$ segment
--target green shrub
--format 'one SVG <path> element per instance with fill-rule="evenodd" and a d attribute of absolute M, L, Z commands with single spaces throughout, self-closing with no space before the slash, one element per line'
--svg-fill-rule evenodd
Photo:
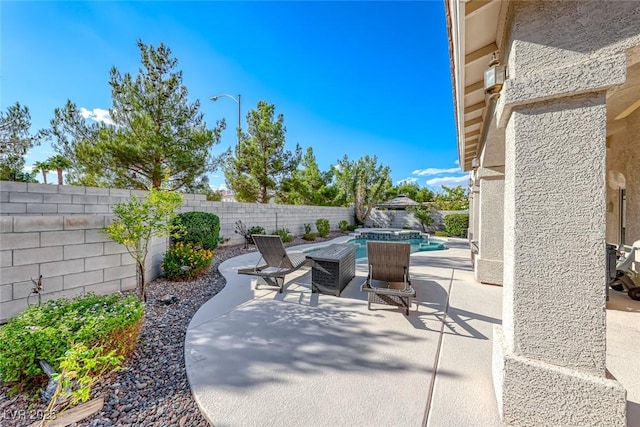
<path fill-rule="evenodd" d="M 345 220 L 341 220 L 338 225 L 339 228 L 341 232 L 345 233 L 353 231 L 358 227 L 356 225 L 352 224 Z"/>
<path fill-rule="evenodd" d="M 190 243 L 198 247 L 208 250 L 212 250 L 216 248 L 219 242 L 220 222 L 219 217 L 215 214 L 204 212 L 195 211 L 178 214 L 174 220 L 174 224 L 181 227 L 183 231 L 182 235 L 174 239 L 175 242 Z"/>
<path fill-rule="evenodd" d="M 285 228 L 281 229 L 279 229 L 274 231 L 271 235 L 278 235 L 280 236 L 283 243 L 287 243 L 292 241 L 293 239 L 292 235 L 291 235 L 289 230 Z"/>
<path fill-rule="evenodd" d="M 304 234 L 302 238 L 307 241 L 314 241 L 316 238 L 316 234 L 311 232 L 311 224 L 304 224 L 304 230 L 305 230 Z"/>
<path fill-rule="evenodd" d="M 444 217 L 444 221 L 446 230 L 451 236 L 466 237 L 469 221 L 469 214 L 451 214 Z"/>
<path fill-rule="evenodd" d="M 265 229 L 260 226 L 254 226 L 248 229 L 245 224 L 241 220 L 237 220 L 235 224 L 235 233 L 239 234 L 244 237 L 245 241 L 245 249 L 247 246 L 247 244 L 253 244 L 252 234 L 266 234 Z"/>
<path fill-rule="evenodd" d="M 263 235 L 266 234 L 266 230 L 263 227 L 259 226 L 252 226 L 248 231 L 248 243 L 249 243 L 253 244 L 253 240 L 251 236 L 255 234 Z"/>
<path fill-rule="evenodd" d="M 433 210 L 427 206 L 417 206 L 409 209 L 409 211 L 420 223 L 424 231 L 425 231 L 434 224 Z"/>
<path fill-rule="evenodd" d="M 104 296 L 88 295 L 69 300 L 65 299 L 53 300 L 38 306 L 29 308 L 0 328 L 0 375 L 3 382 L 29 385 L 44 375 L 38 363 L 39 360 L 46 360 L 58 373 L 61 364 L 74 344 L 83 344 L 88 347 L 99 348 L 98 356 L 110 354 L 111 350 L 116 357 L 128 355 L 135 347 L 140 329 L 144 312 L 144 307 L 135 295 L 123 296 L 119 294 Z"/>
<path fill-rule="evenodd" d="M 329 221 L 330 220 L 321 218 L 316 221 L 316 227 L 318 231 L 318 235 L 321 237 L 324 237 L 328 235 L 330 231 L 330 226 Z"/>
<path fill-rule="evenodd" d="M 185 243 L 179 242 L 169 248 L 164 257 L 162 267 L 165 277 L 171 280 L 181 280 L 195 277 L 211 266 L 211 262 L 214 254 L 213 250 L 201 249 L 190 243 Z"/>
<path fill-rule="evenodd" d="M 444 231 L 435 231 L 434 235 L 436 236 L 443 237 L 450 237 L 450 234 L 448 232 Z"/>

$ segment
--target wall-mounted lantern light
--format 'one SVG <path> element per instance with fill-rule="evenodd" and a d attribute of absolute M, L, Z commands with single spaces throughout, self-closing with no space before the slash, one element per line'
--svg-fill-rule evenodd
<path fill-rule="evenodd" d="M 479 161 L 477 157 L 476 157 L 471 160 L 471 165 L 472 169 L 477 169 L 479 166 Z"/>
<path fill-rule="evenodd" d="M 494 52 L 492 61 L 490 62 L 489 67 L 484 74 L 484 85 L 485 93 L 492 95 L 499 93 L 503 85 L 506 78 L 506 68 L 497 58 L 496 52 Z"/>

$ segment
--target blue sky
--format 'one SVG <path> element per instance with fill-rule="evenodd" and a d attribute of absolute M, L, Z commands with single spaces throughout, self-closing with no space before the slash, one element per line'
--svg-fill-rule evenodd
<path fill-rule="evenodd" d="M 457 151 L 447 39 L 443 0 L 432 1 L 266 2 L 126 2 L 122 1 L 68 2 L 3 1 L 1 5 L 1 46 L 0 105 L 3 110 L 17 101 L 30 108 L 34 130 L 47 127 L 55 107 L 62 107 L 68 99 L 99 117 L 112 106 L 108 73 L 112 66 L 135 75 L 141 64 L 136 40 L 156 46 L 162 41 L 178 60 L 191 101 L 199 100 L 209 127 L 223 117 L 228 124 L 216 153 L 236 144 L 237 104 L 227 97 L 211 103 L 209 97 L 223 93 L 242 96 L 243 129 L 246 112 L 262 100 L 276 105 L 276 112 L 284 114 L 288 148 L 312 146 L 321 169 L 326 170 L 346 153 L 352 160 L 367 154 L 378 156 L 379 161 L 391 167 L 393 182 L 408 179 L 437 189 L 441 185 L 466 185 L 466 175 L 457 168 Z M 27 166 L 55 154 L 47 142 L 27 155 Z M 225 182 L 221 172 L 212 176 L 211 183 L 217 187 Z"/>

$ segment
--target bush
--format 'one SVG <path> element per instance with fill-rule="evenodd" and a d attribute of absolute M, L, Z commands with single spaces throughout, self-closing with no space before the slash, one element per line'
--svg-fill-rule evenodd
<path fill-rule="evenodd" d="M 167 251 L 164 257 L 162 267 L 165 277 L 171 280 L 176 280 L 189 279 L 195 277 L 211 266 L 211 262 L 214 254 L 213 250 L 201 249 L 190 243 L 186 243 L 178 242 Z"/>
<path fill-rule="evenodd" d="M 321 218 L 316 221 L 316 227 L 318 231 L 318 235 L 321 237 L 324 237 L 328 235 L 330 231 L 330 226 L 329 221 L 330 220 Z"/>
<path fill-rule="evenodd" d="M 450 234 L 448 232 L 444 231 L 435 231 L 434 235 L 440 237 L 450 237 Z"/>
<path fill-rule="evenodd" d="M 289 230 L 285 228 L 281 229 L 279 229 L 274 231 L 271 235 L 279 235 L 283 243 L 287 243 L 292 241 L 293 239 L 292 235 L 291 235 Z"/>
<path fill-rule="evenodd" d="M 117 357 L 124 358 L 132 352 L 137 342 L 144 312 L 143 304 L 133 295 L 123 296 L 119 294 L 104 296 L 88 295 L 70 300 L 64 299 L 53 300 L 38 306 L 32 306 L 0 328 L 0 375 L 4 383 L 19 383 L 23 385 L 31 385 L 44 375 L 37 361 L 46 360 L 56 372 L 60 372 L 60 366 L 72 352 L 70 351 L 74 345 L 81 344 L 94 349 L 92 358 L 105 356 L 112 352 Z"/>
<path fill-rule="evenodd" d="M 410 208 L 409 211 L 420 223 L 423 229 L 423 231 L 427 231 L 429 227 L 433 226 L 434 222 L 433 212 L 430 207 L 422 206 L 415 206 L 417 207 Z"/>
<path fill-rule="evenodd" d="M 466 237 L 469 221 L 469 214 L 451 214 L 444 217 L 444 221 L 446 230 L 451 236 Z"/>
<path fill-rule="evenodd" d="M 304 224 L 304 228 L 305 232 L 304 231 L 303 239 L 307 241 L 314 241 L 316 238 L 316 234 L 311 232 L 311 224 Z"/>
<path fill-rule="evenodd" d="M 220 221 L 218 216 L 214 214 L 205 212 L 194 211 L 178 214 L 174 220 L 174 224 L 183 228 L 183 234 L 173 240 L 176 242 L 191 243 L 197 247 L 208 250 L 212 250 L 216 248 L 219 242 Z"/>
<path fill-rule="evenodd" d="M 266 234 L 266 230 L 263 227 L 259 226 L 252 226 L 248 231 L 248 243 L 249 243 L 253 244 L 253 240 L 251 236 L 255 234 L 263 235 Z"/>
<path fill-rule="evenodd" d="M 245 241 L 245 249 L 247 246 L 247 244 L 253 244 L 253 240 L 251 236 L 253 234 L 266 234 L 265 229 L 260 226 L 254 226 L 248 229 L 244 223 L 239 219 L 235 224 L 235 233 L 239 234 L 244 237 Z"/>
<path fill-rule="evenodd" d="M 345 220 L 341 220 L 338 225 L 339 228 L 341 232 L 345 233 L 353 231 L 357 228 L 357 226 L 349 223 L 349 222 Z"/>

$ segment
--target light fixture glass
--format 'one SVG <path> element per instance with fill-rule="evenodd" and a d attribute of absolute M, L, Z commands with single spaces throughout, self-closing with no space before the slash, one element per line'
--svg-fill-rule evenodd
<path fill-rule="evenodd" d="M 498 60 L 495 52 L 494 52 L 492 61 L 490 62 L 489 67 L 484 74 L 484 85 L 485 93 L 491 94 L 495 94 L 500 92 L 506 78 L 506 67 Z"/>

